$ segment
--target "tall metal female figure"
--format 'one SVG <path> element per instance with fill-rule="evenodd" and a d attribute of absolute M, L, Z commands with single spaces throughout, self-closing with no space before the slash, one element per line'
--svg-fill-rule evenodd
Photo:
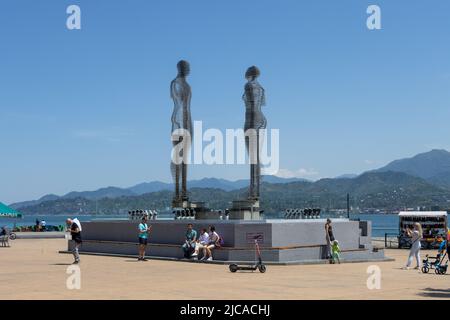
<path fill-rule="evenodd" d="M 187 82 L 186 79 L 190 72 L 190 64 L 186 61 L 182 60 L 177 63 L 178 75 L 171 83 L 171 97 L 174 102 L 174 107 L 171 119 L 172 123 L 172 143 L 174 147 L 184 142 L 184 148 L 178 153 L 174 153 L 171 163 L 171 172 L 174 180 L 175 188 L 175 192 L 172 204 L 173 207 L 182 207 L 184 201 L 188 201 L 187 186 L 187 157 L 192 139 L 193 129 L 190 109 L 191 97 L 191 88 Z M 189 144 L 186 144 L 183 136 L 176 133 L 178 131 L 183 131 L 190 134 L 189 140 Z"/>
<path fill-rule="evenodd" d="M 258 83 L 257 79 L 261 73 L 256 66 L 251 66 L 246 72 L 245 77 L 248 81 L 245 86 L 245 91 L 243 97 L 246 109 L 244 130 L 245 132 L 246 146 L 250 162 L 250 176 L 249 199 L 252 200 L 258 200 L 260 195 L 260 182 L 261 178 L 260 157 L 260 141 L 263 137 L 260 136 L 260 130 L 266 128 L 267 124 L 266 119 L 261 110 L 261 107 L 265 105 L 265 89 Z"/>

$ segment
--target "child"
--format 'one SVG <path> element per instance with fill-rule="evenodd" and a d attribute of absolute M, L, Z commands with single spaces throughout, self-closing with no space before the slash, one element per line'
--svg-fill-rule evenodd
<path fill-rule="evenodd" d="M 340 252 L 341 252 L 338 241 L 336 240 L 335 239 L 332 243 L 331 252 L 332 250 L 332 263 L 336 263 L 336 260 L 340 265 Z"/>
<path fill-rule="evenodd" d="M 439 256 L 445 253 L 447 245 L 447 241 L 445 240 L 443 240 L 440 244 L 439 248 L 438 249 L 438 254 Z"/>

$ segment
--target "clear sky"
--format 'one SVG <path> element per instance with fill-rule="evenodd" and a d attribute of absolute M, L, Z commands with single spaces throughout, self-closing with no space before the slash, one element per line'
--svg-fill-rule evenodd
<path fill-rule="evenodd" d="M 280 165 L 283 175 L 295 174 L 311 179 L 361 172 L 381 166 L 392 160 L 437 148 L 450 149 L 450 1 L 314 0 L 226 0 L 132 0 L 128 1 L 2 0 L 0 7 L 0 116 L 1 121 L 0 200 L 7 203 L 38 198 L 47 193 L 63 194 L 73 190 L 91 190 L 110 185 L 125 187 L 149 180 L 170 181 L 170 118 L 173 106 L 169 93 L 169 83 L 176 75 L 176 62 L 183 58 L 191 62 L 192 112 L 193 120 L 202 120 L 205 128 L 241 128 L 244 121 L 244 107 L 241 99 L 246 68 L 256 64 L 261 70 L 260 82 L 266 90 L 267 104 L 264 110 L 270 128 L 280 128 Z M 191 167 L 190 178 L 217 177 L 232 179 L 247 178 L 246 166 L 202 166 Z M 382 12 L 382 30 L 369 31 L 366 26 L 367 8 L 371 4 L 380 5 Z M 82 13 L 82 30 L 66 29 L 66 8 L 71 4 L 79 5 Z"/>

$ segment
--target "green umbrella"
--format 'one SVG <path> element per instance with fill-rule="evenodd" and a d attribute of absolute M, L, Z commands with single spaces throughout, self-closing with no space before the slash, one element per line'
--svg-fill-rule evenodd
<path fill-rule="evenodd" d="M 4 217 L 9 218 L 22 218 L 22 214 L 15 210 L 11 208 L 0 202 L 0 218 Z"/>

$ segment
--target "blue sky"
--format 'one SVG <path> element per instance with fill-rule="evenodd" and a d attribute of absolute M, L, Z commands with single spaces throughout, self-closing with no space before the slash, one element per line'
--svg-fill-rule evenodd
<path fill-rule="evenodd" d="M 392 160 L 437 148 L 450 149 L 450 89 L 450 2 L 446 1 L 284 0 L 213 1 L 209 0 L 53 1 L 3 0 L 0 13 L 0 118 L 3 125 L 0 134 L 2 156 L 0 162 L 0 200 L 7 203 L 37 198 L 48 193 L 62 194 L 74 190 L 90 190 L 109 185 L 124 187 L 151 180 L 170 181 L 170 117 L 173 107 L 169 94 L 169 83 L 176 75 L 176 62 L 181 59 L 190 60 L 192 72 L 189 81 L 193 89 L 192 110 L 193 120 L 202 120 L 205 128 L 241 128 L 244 121 L 244 107 L 241 99 L 246 68 L 256 64 L 261 70 L 260 83 L 265 87 L 267 96 L 265 111 L 269 127 L 280 129 L 280 166 L 285 174 L 296 171 L 311 179 L 336 176 L 345 173 L 358 173 L 381 166 Z M 233 179 L 246 178 L 247 166 L 200 166 L 192 167 L 189 174 L 192 179 L 212 176 Z M 382 30 L 370 31 L 366 28 L 367 8 L 371 4 L 380 5 L 382 12 Z M 71 4 L 79 4 L 82 14 L 82 30 L 66 29 L 66 8 Z"/>

